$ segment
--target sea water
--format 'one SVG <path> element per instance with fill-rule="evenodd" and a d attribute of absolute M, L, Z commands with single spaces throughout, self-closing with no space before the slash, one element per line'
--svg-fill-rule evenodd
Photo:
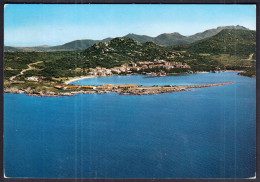
<path fill-rule="evenodd" d="M 53 97 L 35 97 L 22 94 L 4 94 L 4 168 L 6 177 L 63 178 L 246 178 L 255 176 L 256 148 L 256 79 L 237 75 L 233 71 L 223 73 L 207 73 L 165 77 L 147 78 L 140 76 L 126 76 L 104 77 L 82 80 L 75 84 L 97 85 L 102 84 L 129 84 L 133 83 L 147 85 L 170 85 L 204 84 L 234 81 L 234 84 L 214 87 L 192 89 L 191 91 L 152 95 L 137 96 L 133 95 L 119 95 L 115 93 L 103 94 L 79 94 L 75 96 Z"/>
<path fill-rule="evenodd" d="M 157 85 L 199 85 L 206 84 L 217 83 L 220 81 L 233 81 L 231 77 L 227 77 L 227 75 L 234 75 L 234 73 L 228 72 L 222 73 L 224 72 L 220 73 L 215 73 L 217 74 L 211 73 L 189 74 L 184 74 L 176 76 L 155 77 L 144 75 L 136 75 L 116 76 L 100 77 L 96 77 L 80 80 L 71 83 L 69 84 L 82 85 L 96 85 L 113 84 L 117 85 L 124 84 L 135 84 L 148 86 Z"/>

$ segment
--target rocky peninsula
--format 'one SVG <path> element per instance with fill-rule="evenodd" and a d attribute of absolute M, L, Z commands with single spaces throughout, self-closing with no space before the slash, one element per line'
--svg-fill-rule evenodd
<path fill-rule="evenodd" d="M 120 95 L 153 95 L 167 93 L 177 92 L 184 91 L 188 91 L 193 88 L 199 88 L 212 87 L 232 84 L 235 82 L 225 82 L 221 83 L 212 84 L 198 85 L 194 85 L 180 86 L 176 85 L 154 86 L 140 86 L 133 84 L 135 85 L 113 85 L 89 86 L 83 86 L 79 85 L 77 86 L 70 86 L 64 87 L 60 86 L 56 86 L 57 91 L 53 91 L 47 90 L 37 91 L 33 89 L 29 88 L 25 89 L 20 89 L 13 87 L 6 88 L 5 87 L 4 92 L 9 93 L 25 93 L 29 96 L 49 97 L 72 96 L 76 95 L 77 94 L 100 94 L 116 92 Z"/>

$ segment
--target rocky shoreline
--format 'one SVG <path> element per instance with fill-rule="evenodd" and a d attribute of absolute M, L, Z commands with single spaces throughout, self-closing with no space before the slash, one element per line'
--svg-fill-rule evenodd
<path fill-rule="evenodd" d="M 210 84 L 204 85 L 200 85 L 182 86 L 175 86 L 177 85 L 171 86 L 164 86 L 146 87 L 141 87 L 133 88 L 119 92 L 120 95 L 152 95 L 165 93 L 178 92 L 183 91 L 187 91 L 191 88 L 201 88 L 219 86 L 232 84 L 235 82 L 223 82 L 225 83 Z"/>
<path fill-rule="evenodd" d="M 96 94 L 94 93 L 100 94 L 116 92 L 120 95 L 153 95 L 167 93 L 185 91 L 187 91 L 192 88 L 201 88 L 219 86 L 232 84 L 235 82 L 226 82 L 222 83 L 211 84 L 201 85 L 197 85 L 179 86 L 175 85 L 159 86 L 140 86 L 133 88 L 112 88 L 106 89 L 84 90 L 73 91 L 63 92 L 55 92 L 46 90 L 40 91 L 38 92 L 34 90 L 29 88 L 25 89 L 20 89 L 13 87 L 9 88 L 5 88 L 4 91 L 6 93 L 14 93 L 16 94 L 25 93 L 29 96 L 48 97 L 73 96 L 77 94 Z"/>

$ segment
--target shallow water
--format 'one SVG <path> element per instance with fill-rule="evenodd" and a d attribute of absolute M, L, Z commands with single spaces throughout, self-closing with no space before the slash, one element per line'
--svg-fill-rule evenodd
<path fill-rule="evenodd" d="M 176 76 L 156 77 L 144 78 L 148 76 L 146 75 L 141 75 L 119 76 L 97 77 L 79 80 L 74 82 L 69 83 L 71 84 L 80 85 L 94 85 L 115 84 L 126 84 L 151 85 L 196 85 L 209 84 L 227 81 L 227 82 L 232 81 L 233 77 L 229 77 L 235 73 L 230 72 L 223 72 L 221 73 L 210 73 L 188 74 L 184 74 Z"/>

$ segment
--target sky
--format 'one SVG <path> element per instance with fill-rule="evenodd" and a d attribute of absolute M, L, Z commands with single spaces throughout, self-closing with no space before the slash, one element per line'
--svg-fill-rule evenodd
<path fill-rule="evenodd" d="M 56 5 L 46 4 L 8 4 L 4 10 L 4 44 L 10 46 L 17 46 L 60 45 L 74 40 L 87 39 L 99 40 L 109 37 L 118 37 L 123 36 L 129 33 L 133 33 L 141 35 L 156 36 L 162 33 L 169 33 L 178 32 L 183 35 L 187 36 L 213 28 L 220 26 L 235 25 L 239 25 L 244 26 L 252 30 L 256 30 L 256 9 L 255 5 L 178 5 L 174 4 L 164 5 L 160 4 L 154 5 L 145 4 L 141 5 L 128 4 L 124 5 L 114 4 L 101 5 L 87 4 L 60 4 Z"/>

